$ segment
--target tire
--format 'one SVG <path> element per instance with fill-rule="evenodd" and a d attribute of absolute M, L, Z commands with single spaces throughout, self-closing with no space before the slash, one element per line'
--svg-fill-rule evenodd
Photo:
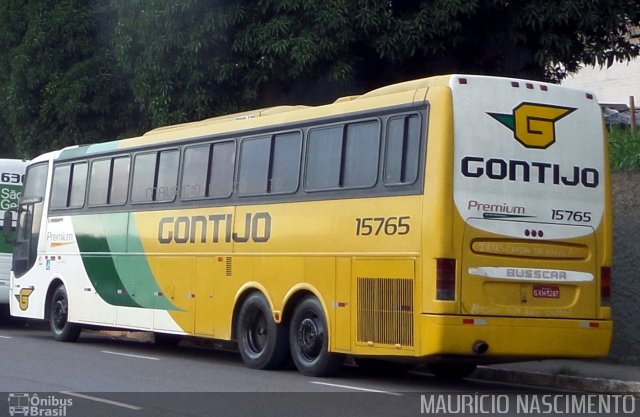
<path fill-rule="evenodd" d="M 435 376 L 436 378 L 444 380 L 459 380 L 469 376 L 469 375 L 473 373 L 476 368 L 477 364 L 457 364 L 439 363 L 427 365 L 427 370 Z"/>
<path fill-rule="evenodd" d="M 330 376 L 336 373 L 341 367 L 344 361 L 344 355 L 329 352 L 328 348 L 329 340 L 328 328 L 323 309 L 319 301 L 314 297 L 307 297 L 295 309 L 291 322 L 289 334 L 290 348 L 293 361 L 299 371 L 304 375 L 316 377 Z"/>
<path fill-rule="evenodd" d="M 68 315 L 69 309 L 67 293 L 64 285 L 60 285 L 54 290 L 49 307 L 49 319 L 51 331 L 55 340 L 66 342 L 75 342 L 78 338 L 82 330 L 81 326 L 68 321 Z"/>
<path fill-rule="evenodd" d="M 366 373 L 385 375 L 400 375 L 408 373 L 415 368 L 415 364 L 411 363 L 406 363 L 375 359 L 367 358 L 354 358 L 355 363 Z"/>
<path fill-rule="evenodd" d="M 238 315 L 237 326 L 238 347 L 244 363 L 252 369 L 279 369 L 285 364 L 289 357 L 289 350 L 287 341 L 286 326 L 275 323 L 271 309 L 265 297 L 260 293 L 252 293 L 244 302 Z"/>

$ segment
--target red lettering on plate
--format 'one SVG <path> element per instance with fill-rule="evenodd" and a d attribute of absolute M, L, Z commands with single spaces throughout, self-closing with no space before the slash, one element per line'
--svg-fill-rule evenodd
<path fill-rule="evenodd" d="M 559 286 L 533 286 L 533 293 L 534 297 L 539 298 L 551 298 L 555 299 L 560 298 L 560 290 Z"/>

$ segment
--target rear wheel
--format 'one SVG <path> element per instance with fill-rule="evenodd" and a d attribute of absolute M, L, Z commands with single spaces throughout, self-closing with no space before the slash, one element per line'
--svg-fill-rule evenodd
<path fill-rule="evenodd" d="M 457 380 L 462 379 L 468 376 L 473 373 L 476 368 L 476 364 L 459 364 L 439 363 L 427 365 L 427 370 L 435 376 L 436 378 L 446 380 Z"/>
<path fill-rule="evenodd" d="M 54 338 L 59 341 L 68 342 L 73 342 L 77 340 L 82 330 L 80 326 L 68 321 L 69 314 L 69 306 L 67 294 L 64 285 L 60 285 L 54 292 L 52 296 L 49 311 L 49 318 L 51 330 Z"/>
<path fill-rule="evenodd" d="M 320 302 L 314 297 L 307 297 L 295 309 L 291 322 L 289 337 L 291 354 L 293 361 L 300 372 L 305 375 L 318 377 L 323 376 L 330 376 L 339 370 L 345 360 L 343 355 L 329 352 L 328 348 L 329 342 L 329 337 L 326 319 Z"/>
<path fill-rule="evenodd" d="M 274 321 L 270 306 L 264 296 L 259 293 L 254 293 L 247 298 L 243 304 L 238 315 L 237 325 L 238 347 L 243 360 L 246 365 L 255 369 L 277 369 L 282 367 L 288 359 L 289 355 L 285 325 L 279 325 Z"/>

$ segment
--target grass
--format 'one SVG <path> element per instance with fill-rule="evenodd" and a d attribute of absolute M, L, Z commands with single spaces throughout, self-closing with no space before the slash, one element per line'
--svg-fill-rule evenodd
<path fill-rule="evenodd" d="M 609 134 L 609 148 L 611 169 L 614 171 L 623 171 L 640 170 L 640 128 L 638 128 L 632 133 L 630 129 L 613 126 Z"/>

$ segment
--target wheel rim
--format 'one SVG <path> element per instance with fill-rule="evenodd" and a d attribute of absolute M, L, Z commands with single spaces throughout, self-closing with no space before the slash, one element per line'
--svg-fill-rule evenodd
<path fill-rule="evenodd" d="M 53 322 L 54 326 L 57 331 L 62 331 L 67 323 L 67 318 L 68 310 L 67 303 L 65 298 L 60 298 L 55 302 L 52 314 Z"/>
<path fill-rule="evenodd" d="M 246 344 L 250 351 L 254 354 L 260 354 L 264 349 L 267 344 L 268 338 L 267 322 L 265 316 L 260 311 L 256 311 L 250 316 L 249 324 L 246 328 L 245 336 Z"/>
<path fill-rule="evenodd" d="M 324 340 L 324 332 L 322 323 L 319 317 L 314 315 L 309 315 L 301 321 L 297 331 L 297 342 L 300 353 L 306 360 L 311 361 L 315 360 L 321 354 Z"/>

